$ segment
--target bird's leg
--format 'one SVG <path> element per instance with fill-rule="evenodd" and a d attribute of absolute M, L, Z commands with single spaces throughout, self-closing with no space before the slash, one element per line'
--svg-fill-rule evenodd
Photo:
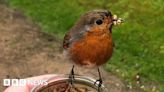
<path fill-rule="evenodd" d="M 100 92 L 100 88 L 102 84 L 102 78 L 100 73 L 99 66 L 98 69 L 99 79 L 95 81 L 94 85 L 97 84 L 98 81 L 98 92 Z"/>
<path fill-rule="evenodd" d="M 69 84 L 70 82 L 72 86 L 74 79 L 75 81 L 74 73 L 74 64 L 69 75 Z"/>

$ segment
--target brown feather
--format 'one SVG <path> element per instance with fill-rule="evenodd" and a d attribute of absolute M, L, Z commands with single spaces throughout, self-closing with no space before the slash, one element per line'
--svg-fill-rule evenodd
<path fill-rule="evenodd" d="M 80 19 L 71 29 L 65 36 L 64 39 L 63 44 L 64 50 L 65 48 L 71 60 L 77 64 L 90 67 L 93 67 L 101 65 L 107 62 L 110 57 L 112 56 L 113 50 L 113 45 L 111 29 L 112 23 L 112 18 L 110 14 L 106 13 L 106 11 L 92 11 L 94 12 L 90 12 L 80 18 Z M 97 22 L 97 19 L 102 19 L 103 21 L 102 25 L 101 23 L 100 25 L 95 23 L 96 20 Z M 89 26 L 88 29 L 88 30 L 84 27 Z"/>
<path fill-rule="evenodd" d="M 70 49 L 70 53 L 69 51 L 72 60 L 76 63 L 82 65 L 83 65 L 91 67 L 98 66 L 107 62 L 110 57 L 112 56 L 113 48 L 112 36 L 111 35 L 109 32 L 110 31 L 106 31 L 109 33 L 99 33 L 95 34 L 94 32 L 92 33 L 88 33 L 85 37 L 85 38 L 74 43 Z M 94 28 L 93 30 L 95 30 Z"/>

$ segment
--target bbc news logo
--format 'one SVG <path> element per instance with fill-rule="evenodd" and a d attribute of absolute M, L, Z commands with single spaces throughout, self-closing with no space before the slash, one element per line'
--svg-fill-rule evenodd
<path fill-rule="evenodd" d="M 33 80 L 19 79 L 3 79 L 3 86 L 20 86 L 33 85 L 46 85 L 49 83 L 45 80 Z"/>

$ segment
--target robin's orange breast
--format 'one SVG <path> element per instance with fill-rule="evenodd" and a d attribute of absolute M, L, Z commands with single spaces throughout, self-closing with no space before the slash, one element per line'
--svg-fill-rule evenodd
<path fill-rule="evenodd" d="M 88 33 L 84 38 L 73 43 L 70 49 L 69 53 L 72 60 L 76 63 L 80 65 L 82 65 L 90 67 L 98 66 L 102 64 L 103 64 L 108 61 L 108 60 L 111 56 L 113 51 L 113 45 L 111 33 L 104 33 L 100 34 Z"/>

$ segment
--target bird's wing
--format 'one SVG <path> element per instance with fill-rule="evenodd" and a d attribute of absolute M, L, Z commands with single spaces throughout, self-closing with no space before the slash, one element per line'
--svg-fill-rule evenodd
<path fill-rule="evenodd" d="M 69 47 L 71 36 L 69 31 L 64 37 L 63 44 L 63 48 L 66 49 Z"/>
<path fill-rule="evenodd" d="M 73 30 L 75 29 L 68 31 L 70 32 L 66 33 L 65 37 L 64 35 L 63 46 L 64 49 L 70 48 L 69 47 L 72 43 L 77 41 L 78 40 L 79 40 L 84 37 L 84 36 L 87 32 L 86 29 L 82 28 L 84 29 Z"/>

